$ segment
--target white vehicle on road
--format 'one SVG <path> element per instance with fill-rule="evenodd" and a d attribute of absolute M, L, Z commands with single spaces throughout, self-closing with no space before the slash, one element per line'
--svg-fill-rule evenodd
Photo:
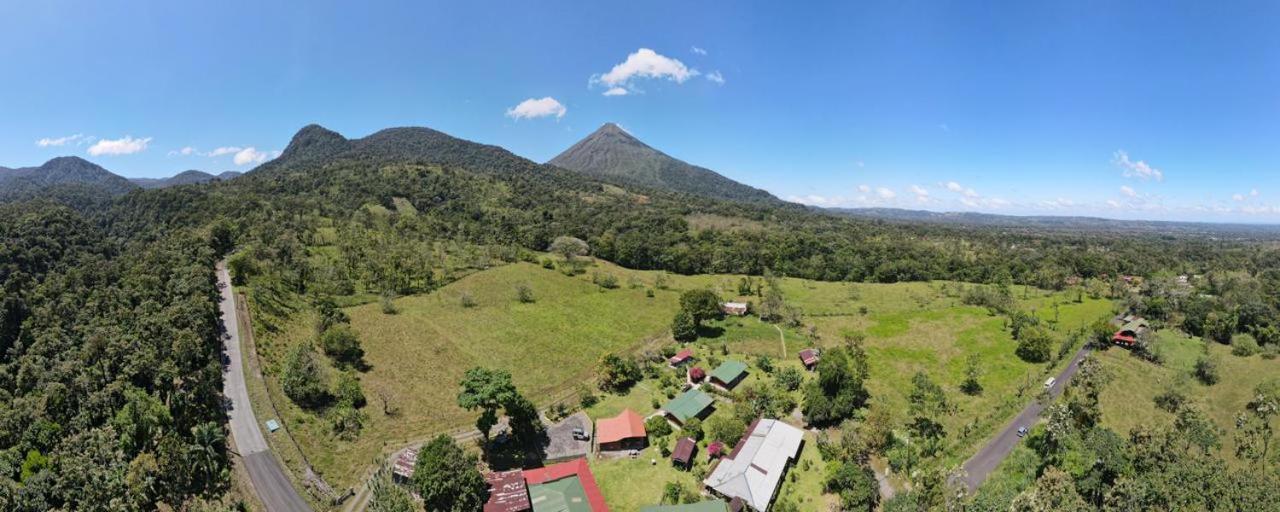
<path fill-rule="evenodd" d="M 1045 389 L 1049 389 L 1053 387 L 1056 382 L 1056 378 L 1050 377 L 1045 381 L 1044 385 Z"/>

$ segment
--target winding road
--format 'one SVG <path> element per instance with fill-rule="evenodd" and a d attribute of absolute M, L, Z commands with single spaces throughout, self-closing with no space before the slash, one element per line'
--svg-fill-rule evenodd
<path fill-rule="evenodd" d="M 239 322 L 227 268 L 224 261 L 217 264 L 217 275 L 221 295 L 220 307 L 225 335 L 224 395 L 226 399 L 232 438 L 250 478 L 254 491 L 268 512 L 310 512 L 311 508 L 294 487 L 268 446 L 250 405 L 241 350 L 242 345 L 239 330 Z"/>
<path fill-rule="evenodd" d="M 1016 431 L 1023 426 L 1030 428 L 1039 418 L 1045 406 L 1039 400 L 1034 400 L 1020 412 L 1016 418 L 985 446 L 963 465 L 964 471 L 963 482 L 971 492 L 979 488 L 985 480 L 1011 452 L 1020 439 Z M 1056 399 L 1078 370 L 1078 365 L 1089 352 L 1089 348 L 1082 348 L 1075 355 L 1065 369 L 1057 376 L 1054 384 L 1049 390 L 1050 396 Z"/>

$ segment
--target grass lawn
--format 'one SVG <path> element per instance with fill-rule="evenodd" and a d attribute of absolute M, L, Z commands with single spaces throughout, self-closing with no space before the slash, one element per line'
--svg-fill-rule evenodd
<path fill-rule="evenodd" d="M 1280 378 L 1280 360 L 1266 360 L 1257 355 L 1245 357 L 1231 355 L 1229 346 L 1188 336 L 1174 329 L 1165 329 L 1158 333 L 1159 350 L 1167 359 L 1162 367 L 1133 357 L 1124 349 L 1115 348 L 1100 353 L 1098 357 L 1110 371 L 1114 378 L 1100 396 L 1103 425 L 1126 437 L 1133 427 L 1146 424 L 1167 424 L 1173 421 L 1174 415 L 1154 406 L 1154 397 L 1171 386 L 1179 386 L 1186 391 L 1190 400 L 1203 408 L 1225 434 L 1219 454 L 1230 463 L 1237 462 L 1231 440 L 1235 429 L 1234 423 L 1236 415 L 1243 411 L 1256 386 L 1266 380 Z M 1205 386 L 1191 376 L 1195 361 L 1206 352 L 1219 360 L 1220 381 L 1212 386 Z"/>

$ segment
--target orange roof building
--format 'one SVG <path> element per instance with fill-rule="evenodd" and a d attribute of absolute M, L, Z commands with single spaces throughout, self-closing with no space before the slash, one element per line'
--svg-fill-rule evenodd
<path fill-rule="evenodd" d="M 638 449 L 642 448 L 647 439 L 647 435 L 644 425 L 644 420 L 639 414 L 630 409 L 626 409 L 617 416 L 612 418 L 604 418 L 597 421 L 596 428 L 596 436 L 601 450 Z"/>

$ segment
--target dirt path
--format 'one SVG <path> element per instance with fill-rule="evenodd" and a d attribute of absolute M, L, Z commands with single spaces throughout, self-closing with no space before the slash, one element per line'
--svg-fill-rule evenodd
<path fill-rule="evenodd" d="M 788 357 L 784 331 L 779 327 L 777 325 L 773 325 L 779 334 L 782 351 L 782 360 L 784 360 Z"/>

